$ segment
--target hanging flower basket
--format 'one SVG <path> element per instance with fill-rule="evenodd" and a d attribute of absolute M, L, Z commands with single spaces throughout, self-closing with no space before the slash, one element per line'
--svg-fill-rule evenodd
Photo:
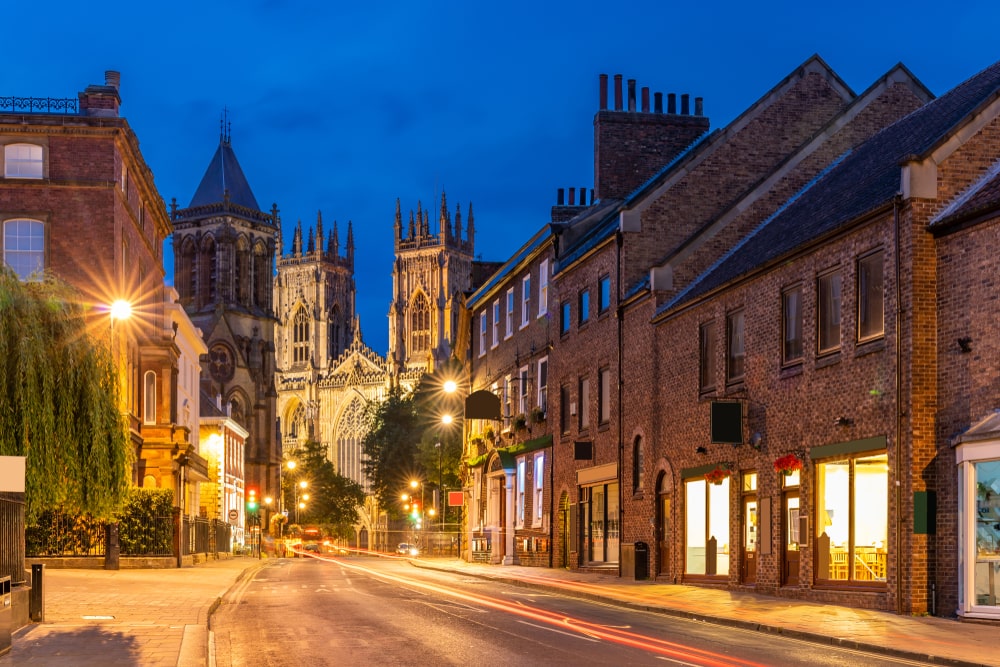
<path fill-rule="evenodd" d="M 802 470 L 803 463 L 795 453 L 790 453 L 775 460 L 774 465 L 775 470 L 781 474 L 787 476 Z"/>
<path fill-rule="evenodd" d="M 730 471 L 727 469 L 720 466 L 709 471 L 705 474 L 705 478 L 710 484 L 721 485 L 724 480 L 730 475 Z"/>

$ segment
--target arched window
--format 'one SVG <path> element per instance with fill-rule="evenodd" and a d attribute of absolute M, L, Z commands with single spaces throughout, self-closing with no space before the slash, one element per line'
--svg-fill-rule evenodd
<path fill-rule="evenodd" d="M 16 273 L 21 280 L 27 280 L 33 276 L 40 280 L 45 267 L 45 244 L 44 223 L 36 220 L 26 219 L 13 219 L 3 222 L 3 233 L 4 262 Z"/>
<path fill-rule="evenodd" d="M 342 414 L 336 431 L 337 435 L 336 448 L 336 472 L 355 481 L 361 485 L 366 492 L 370 490 L 367 479 L 363 472 L 362 455 L 362 442 L 367 432 L 364 417 L 364 405 L 361 399 L 356 395 Z"/>
<path fill-rule="evenodd" d="M 4 177 L 9 178 L 36 179 L 43 178 L 44 167 L 43 150 L 39 145 L 18 143 L 6 145 L 4 149 Z"/>
<path fill-rule="evenodd" d="M 310 322 L 307 314 L 305 308 L 299 308 L 296 313 L 293 319 L 293 328 L 292 355 L 294 364 L 302 364 L 307 362 L 309 358 L 309 336 Z"/>
<path fill-rule="evenodd" d="M 150 370 L 144 374 L 144 380 L 143 419 L 145 424 L 156 424 L 156 379 L 157 377 L 155 372 Z"/>
<path fill-rule="evenodd" d="M 417 353 L 426 352 L 430 347 L 430 309 L 428 301 L 425 295 L 419 293 L 415 298 L 411 308 L 410 317 L 411 353 Z"/>
<path fill-rule="evenodd" d="M 260 241 L 254 245 L 253 254 L 253 272 L 254 292 L 252 305 L 262 309 L 269 309 L 271 300 L 271 258 L 264 243 Z"/>
<path fill-rule="evenodd" d="M 337 358 L 344 347 L 341 339 L 342 329 L 340 311 L 338 306 L 334 305 L 329 315 L 328 326 L 328 356 L 331 360 Z"/>
<path fill-rule="evenodd" d="M 194 242 L 191 237 L 187 237 L 182 241 L 177 258 L 176 268 L 174 280 L 175 286 L 178 292 L 180 299 L 184 301 L 190 301 L 194 296 L 193 288 L 194 283 L 195 260 L 197 253 Z"/>
<path fill-rule="evenodd" d="M 213 304 L 216 298 L 217 260 L 214 239 L 209 235 L 203 240 L 199 257 L 198 276 L 198 307 L 204 307 Z"/>
<path fill-rule="evenodd" d="M 251 258 L 250 248 L 246 239 L 242 237 L 236 242 L 235 251 L 234 294 L 235 300 L 242 305 L 249 305 L 252 286 L 250 278 Z"/>

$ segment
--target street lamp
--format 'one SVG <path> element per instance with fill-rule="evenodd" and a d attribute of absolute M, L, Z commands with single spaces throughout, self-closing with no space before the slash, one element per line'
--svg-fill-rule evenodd
<path fill-rule="evenodd" d="M 306 506 L 304 502 L 300 502 L 299 497 L 299 491 L 300 487 L 304 491 L 308 486 L 308 482 L 305 480 L 301 480 L 296 484 L 295 489 L 296 519 L 295 523 L 299 524 L 299 509 L 304 510 Z M 308 500 L 308 494 L 303 494 L 303 500 Z"/>

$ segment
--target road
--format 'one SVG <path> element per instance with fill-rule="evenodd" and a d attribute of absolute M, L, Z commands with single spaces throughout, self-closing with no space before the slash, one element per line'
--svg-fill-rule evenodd
<path fill-rule="evenodd" d="M 230 592 L 210 622 L 216 667 L 308 665 L 474 665 L 478 667 L 520 665 L 690 665 L 754 667 L 763 665 L 856 666 L 925 664 L 650 613 L 448 573 L 415 568 L 403 559 L 327 556 L 274 560 Z"/>

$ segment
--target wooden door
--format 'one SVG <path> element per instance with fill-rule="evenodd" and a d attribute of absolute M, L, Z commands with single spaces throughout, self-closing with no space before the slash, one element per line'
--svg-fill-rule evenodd
<path fill-rule="evenodd" d="M 659 496 L 659 505 L 657 532 L 658 552 L 658 575 L 668 575 L 670 572 L 670 544 L 671 540 L 670 519 L 670 497 L 667 493 Z"/>

